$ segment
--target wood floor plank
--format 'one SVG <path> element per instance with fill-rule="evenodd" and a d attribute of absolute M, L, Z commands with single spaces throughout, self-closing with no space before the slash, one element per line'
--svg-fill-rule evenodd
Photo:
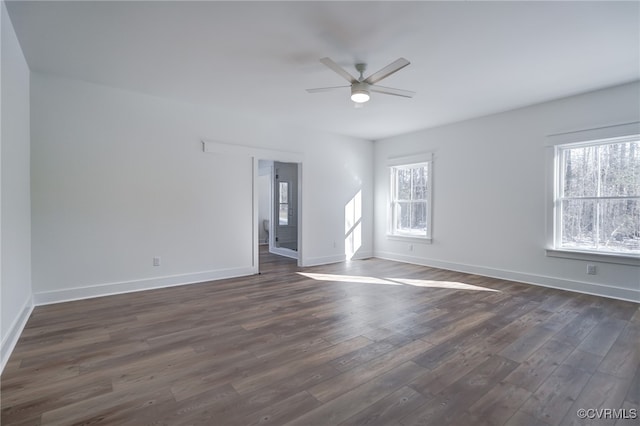
<path fill-rule="evenodd" d="M 595 373 L 598 367 L 602 361 L 604 357 L 602 355 L 598 355 L 588 352 L 583 351 L 579 349 L 575 349 L 561 364 L 592 374 Z"/>
<path fill-rule="evenodd" d="M 426 398 L 409 387 L 404 386 L 386 397 L 372 404 L 367 408 L 361 411 L 344 421 L 340 423 L 340 426 L 379 425 L 386 425 L 394 423 L 398 419 L 421 406 L 426 402 Z"/>
<path fill-rule="evenodd" d="M 71 389 L 62 389 L 56 393 L 48 393 L 47 396 L 25 402 L 12 405 L 3 411 L 2 415 L 3 423 L 13 423 L 22 419 L 29 418 L 35 419 L 40 417 L 42 413 L 52 411 L 93 397 L 110 393 L 114 390 L 110 379 L 103 378 L 99 380 L 94 380 L 88 381 Z"/>
<path fill-rule="evenodd" d="M 633 378 L 631 383 L 630 388 L 626 397 L 626 401 L 636 405 L 640 405 L 640 365 L 636 370 L 636 374 L 632 376 Z"/>
<path fill-rule="evenodd" d="M 281 379 L 286 376 L 313 366 L 319 365 L 331 361 L 348 353 L 359 349 L 371 343 L 369 339 L 359 336 L 348 341 L 329 347 L 309 356 L 285 363 L 280 363 L 279 366 L 258 372 L 247 377 L 241 378 L 233 381 L 232 385 L 240 394 L 245 393 L 267 385 L 272 381 Z"/>
<path fill-rule="evenodd" d="M 407 426 L 432 424 L 445 425 L 458 421 L 460 415 L 490 390 L 496 386 L 516 367 L 517 363 L 494 354 L 459 379 L 439 392 L 432 392 L 428 401 L 418 409 L 406 415 L 400 420 L 403 425 Z"/>
<path fill-rule="evenodd" d="M 474 348 L 487 348 L 485 340 L 500 328 L 493 323 L 486 322 L 478 325 L 461 333 L 452 335 L 451 338 L 433 347 L 425 352 L 414 360 L 418 364 L 430 369 L 434 370 L 444 363 L 449 361 L 457 355 L 465 353 L 466 350 Z"/>
<path fill-rule="evenodd" d="M 429 343 L 420 340 L 416 340 L 406 345 L 402 346 L 375 359 L 317 385 L 309 389 L 310 393 L 319 400 L 325 402 L 335 398 L 341 394 L 345 393 L 350 390 L 414 358 L 431 347 Z"/>
<path fill-rule="evenodd" d="M 588 307 L 577 315 L 573 320 L 558 333 L 558 338 L 577 347 L 602 319 L 604 315 L 600 310 L 590 307 Z"/>
<path fill-rule="evenodd" d="M 556 331 L 542 326 L 535 326 L 524 333 L 515 341 L 500 352 L 501 355 L 517 362 L 522 362 L 543 345 L 556 333 Z"/>
<path fill-rule="evenodd" d="M 77 389 L 84 389 L 104 380 L 111 381 L 111 376 L 104 372 L 93 372 L 95 373 L 84 374 L 40 383 L 14 386 L 6 386 L 4 382 L 1 383 L 2 389 L 1 401 L 3 413 L 10 409 L 15 405 L 26 403 L 30 403 L 41 400 L 44 397 L 55 399 L 60 394 L 72 393 Z"/>
<path fill-rule="evenodd" d="M 289 421 L 299 417 L 303 413 L 310 412 L 322 404 L 305 391 L 301 391 L 283 400 L 269 406 L 256 413 L 249 414 L 242 420 L 242 424 L 248 426 L 257 426 L 270 424 L 277 425 L 285 424 Z"/>
<path fill-rule="evenodd" d="M 161 406 L 156 405 L 142 409 L 141 418 L 146 419 L 146 424 L 155 425 L 187 426 L 198 425 L 210 425 L 213 419 L 221 424 L 232 424 L 224 411 L 226 407 L 238 402 L 241 398 L 229 384 L 218 386 L 211 386 L 204 392 L 178 402 L 167 401 Z M 137 426 L 141 424 L 135 415 L 124 418 L 120 418 L 120 422 L 125 422 L 131 426 Z"/>
<path fill-rule="evenodd" d="M 250 353 L 245 353 L 235 357 L 232 362 L 208 368 L 203 371 L 195 371 L 191 374 L 183 374 L 174 378 L 170 384 L 170 389 L 176 400 L 181 401 L 205 392 L 209 389 L 222 385 L 228 384 L 240 374 L 245 374 L 253 370 L 260 371 L 263 363 Z"/>
<path fill-rule="evenodd" d="M 116 391 L 85 399 L 54 410 L 44 412 L 42 416 L 42 423 L 53 426 L 61 425 L 102 423 L 121 424 L 125 420 L 139 415 L 140 411 L 151 406 L 155 407 L 169 404 L 174 401 L 170 392 L 165 389 L 161 389 L 142 394 L 137 390 Z M 138 417 L 139 422 L 145 420 Z"/>
<path fill-rule="evenodd" d="M 585 372 L 565 365 L 560 365 L 522 406 L 521 410 L 546 423 L 556 426 L 560 425 L 572 404 L 580 394 L 592 375 Z"/>
<path fill-rule="evenodd" d="M 505 424 L 505 426 L 550 426 L 550 424 L 543 421 L 526 412 L 519 410 Z"/>
<path fill-rule="evenodd" d="M 467 331 L 488 320 L 495 315 L 491 312 L 476 312 L 449 325 L 443 328 L 437 328 L 427 335 L 422 339 L 434 345 L 436 345 L 445 341 L 460 333 Z"/>
<path fill-rule="evenodd" d="M 304 426 L 325 424 L 336 425 L 344 421 L 402 387 L 415 378 L 425 374 L 427 370 L 410 361 L 408 361 L 345 393 L 342 397 L 333 399 L 323 404 L 319 407 L 286 424 Z"/>
<path fill-rule="evenodd" d="M 530 397 L 531 393 L 527 390 L 512 384 L 502 381 L 490 390 L 479 399 L 468 409 L 469 413 L 467 420 L 472 424 L 478 424 L 483 423 L 493 425 L 503 425 L 514 415 L 525 401 Z M 461 420 L 464 420 L 465 415 Z"/>
<path fill-rule="evenodd" d="M 614 343 L 627 323 L 623 320 L 611 318 L 605 318 L 584 338 L 577 348 L 583 351 L 592 353 L 596 355 L 600 355 L 605 356 Z"/>
<path fill-rule="evenodd" d="M 259 275 L 35 307 L 0 378 L 0 422 L 3 426 L 95 424 L 126 426 L 151 425 L 208 425 L 240 426 L 266 424 L 342 425 L 539 426 L 581 423 L 571 416 L 580 404 L 632 410 L 640 406 L 640 308 L 637 304 L 375 258 L 299 269 L 294 260 L 278 257 L 261 249 Z"/>
<path fill-rule="evenodd" d="M 634 324 L 640 324 L 640 307 L 636 307 L 634 311 L 633 310 L 633 314 L 629 321 Z"/>
<path fill-rule="evenodd" d="M 542 346 L 521 363 L 510 375 L 505 378 L 505 381 L 516 385 L 531 392 L 535 392 L 537 389 L 549 376 L 575 349 L 570 345 L 554 339 L 551 339 Z"/>
<path fill-rule="evenodd" d="M 374 342 L 358 350 L 345 355 L 330 362 L 333 367 L 342 372 L 347 371 L 357 366 L 377 358 L 382 355 L 391 351 L 397 347 L 389 340 L 381 340 L 383 341 Z"/>
<path fill-rule="evenodd" d="M 640 366 L 640 324 L 636 324 L 628 323 L 598 367 L 598 371 L 624 379 L 629 377 L 629 372 Z"/>
<path fill-rule="evenodd" d="M 339 372 L 329 365 L 325 364 L 318 367 L 309 369 L 274 383 L 267 387 L 257 389 L 236 399 L 225 406 L 217 410 L 216 414 L 224 417 L 228 424 L 243 424 L 244 419 L 248 416 L 265 409 L 305 390 L 314 385 L 337 375 Z"/>
<path fill-rule="evenodd" d="M 489 343 L 485 342 L 468 347 L 456 352 L 445 361 L 432 370 L 430 374 L 423 376 L 419 379 L 411 383 L 411 387 L 425 395 L 434 395 L 466 375 L 493 356 L 493 351 Z"/>
<path fill-rule="evenodd" d="M 577 415 L 577 411 L 582 408 L 597 409 L 620 409 L 623 403 L 628 390 L 632 382 L 631 378 L 626 378 L 622 379 L 599 372 L 596 372 L 590 379 L 578 397 L 569 409 L 562 422 L 563 425 L 571 426 L 591 424 L 596 425 L 613 425 L 616 419 L 612 418 L 606 419 L 599 418 L 589 419 L 582 419 Z"/>

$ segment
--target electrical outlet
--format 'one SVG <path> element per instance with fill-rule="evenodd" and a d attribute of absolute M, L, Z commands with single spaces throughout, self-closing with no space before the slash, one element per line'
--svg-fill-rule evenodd
<path fill-rule="evenodd" d="M 587 274 L 590 275 L 596 275 L 596 265 L 592 264 L 588 264 L 587 267 Z"/>
<path fill-rule="evenodd" d="M 160 266 L 161 262 L 161 258 L 159 257 L 153 257 L 153 266 Z"/>

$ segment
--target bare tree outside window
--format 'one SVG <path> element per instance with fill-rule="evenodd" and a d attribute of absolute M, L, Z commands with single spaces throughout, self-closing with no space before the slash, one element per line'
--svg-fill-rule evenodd
<path fill-rule="evenodd" d="M 626 254 L 640 254 L 640 138 L 636 137 L 622 140 L 609 140 L 597 142 L 559 146 L 557 151 L 558 159 L 558 195 L 556 199 L 556 207 L 559 212 L 559 248 Z"/>

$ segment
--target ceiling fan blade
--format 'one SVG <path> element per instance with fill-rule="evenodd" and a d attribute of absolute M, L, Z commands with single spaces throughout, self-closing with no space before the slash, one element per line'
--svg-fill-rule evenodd
<path fill-rule="evenodd" d="M 411 98 L 415 95 L 415 92 L 410 91 L 406 90 L 392 88 L 381 86 L 376 85 L 374 86 L 370 86 L 369 91 L 374 92 L 402 97 Z"/>
<path fill-rule="evenodd" d="M 330 91 L 339 90 L 347 88 L 349 88 L 352 86 L 337 86 L 333 87 L 328 87 L 318 88 L 306 89 L 307 93 L 311 93 L 327 92 Z"/>
<path fill-rule="evenodd" d="M 400 58 L 378 71 L 374 73 L 365 79 L 364 82 L 370 84 L 374 84 L 379 81 L 383 79 L 405 67 L 411 63 L 407 59 L 403 58 Z"/>
<path fill-rule="evenodd" d="M 328 57 L 326 57 L 319 60 L 329 68 L 338 74 L 351 83 L 356 83 L 359 81 L 353 76 Z"/>

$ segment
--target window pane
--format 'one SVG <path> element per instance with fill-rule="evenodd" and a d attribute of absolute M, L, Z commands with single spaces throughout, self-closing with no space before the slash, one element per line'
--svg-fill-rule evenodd
<path fill-rule="evenodd" d="M 584 147 L 567 149 L 564 150 L 562 169 L 564 180 L 564 197 L 597 196 L 597 179 L 598 175 L 597 170 L 597 146 Z"/>
<path fill-rule="evenodd" d="M 596 248 L 596 202 L 592 200 L 566 200 L 562 202 L 562 226 L 561 245 L 565 248 L 592 249 Z"/>
<path fill-rule="evenodd" d="M 288 203 L 288 182 L 279 182 L 279 203 Z"/>
<path fill-rule="evenodd" d="M 427 166 L 420 166 L 412 169 L 413 181 L 412 200 L 426 200 L 427 196 Z"/>
<path fill-rule="evenodd" d="M 411 194 L 411 169 L 396 169 L 397 198 L 399 200 L 410 200 Z"/>
<path fill-rule="evenodd" d="M 288 225 L 288 213 L 289 211 L 288 204 L 280 204 L 279 207 L 279 225 L 284 225 L 284 226 Z"/>
<path fill-rule="evenodd" d="M 598 243 L 602 250 L 629 253 L 640 253 L 640 201 L 636 200 L 603 200 L 599 202 L 600 212 Z"/>
<path fill-rule="evenodd" d="M 396 219 L 397 219 L 396 224 L 396 229 L 401 231 L 405 231 L 410 230 L 411 220 L 411 203 L 407 202 L 402 202 L 398 203 L 397 202 Z"/>
<path fill-rule="evenodd" d="M 640 142 L 621 143 L 604 145 L 600 147 L 600 169 L 602 186 L 601 191 L 601 196 L 640 196 Z"/>
<path fill-rule="evenodd" d="M 397 203 L 396 220 L 396 230 L 402 233 L 417 235 L 426 235 L 426 202 L 401 202 Z"/>
<path fill-rule="evenodd" d="M 421 202 L 413 203 L 411 211 L 411 229 L 414 231 L 418 231 L 426 233 L 426 203 Z"/>

